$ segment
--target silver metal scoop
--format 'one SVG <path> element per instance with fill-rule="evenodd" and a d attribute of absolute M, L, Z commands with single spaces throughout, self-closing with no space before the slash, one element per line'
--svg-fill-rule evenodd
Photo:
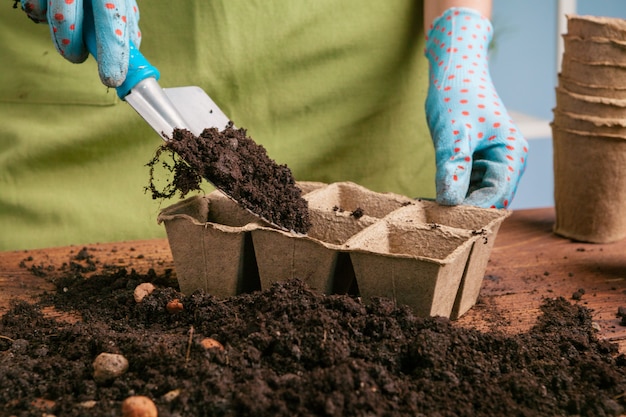
<path fill-rule="evenodd" d="M 230 120 L 207 94 L 198 86 L 189 86 L 164 89 L 157 83 L 161 73 L 141 53 L 131 41 L 130 43 L 128 71 L 124 82 L 116 88 L 118 96 L 132 106 L 143 119 L 165 140 L 172 136 L 175 129 L 187 129 L 196 136 L 200 136 L 203 131 L 208 128 L 216 128 L 221 131 L 228 126 Z M 84 17 L 84 40 L 88 50 L 94 58 L 98 60 L 98 49 L 96 39 L 91 0 L 85 0 L 83 4 L 85 12 Z M 217 188 L 242 207 L 266 223 L 280 229 L 288 231 L 286 227 L 274 223 L 246 207 L 225 191 L 213 184 Z"/>
<path fill-rule="evenodd" d="M 161 88 L 155 78 L 149 77 L 139 82 L 125 98 L 126 102 L 133 107 L 142 118 L 165 140 L 170 137 L 175 128 L 186 128 L 198 137 L 205 128 L 217 127 L 220 131 L 226 127 L 230 120 L 208 95 L 200 87 L 192 86 L 169 88 Z"/>

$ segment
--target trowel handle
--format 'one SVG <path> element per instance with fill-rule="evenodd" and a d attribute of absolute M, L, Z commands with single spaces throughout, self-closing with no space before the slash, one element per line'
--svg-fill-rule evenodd
<path fill-rule="evenodd" d="M 152 77 L 158 80 L 160 76 L 158 69 L 150 64 L 148 61 L 135 46 L 131 40 L 130 43 L 129 62 L 127 75 L 124 82 L 116 89 L 118 96 L 123 100 L 138 83 L 147 78 Z M 94 22 L 93 12 L 91 4 L 91 0 L 84 1 L 84 40 L 90 54 L 97 60 L 97 46 Z"/>

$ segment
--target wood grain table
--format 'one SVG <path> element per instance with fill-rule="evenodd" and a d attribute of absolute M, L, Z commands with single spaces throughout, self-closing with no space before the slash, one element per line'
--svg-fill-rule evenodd
<path fill-rule="evenodd" d="M 556 236 L 552 231 L 555 216 L 552 208 L 514 211 L 502 224 L 490 258 L 478 303 L 455 323 L 460 326 L 472 327 L 482 330 L 500 329 L 506 332 L 521 332 L 529 329 L 540 313 L 539 308 L 545 298 L 562 297 L 591 309 L 600 337 L 617 343 L 621 352 L 626 353 L 626 327 L 620 324 L 621 320 L 617 315 L 618 308 L 626 305 L 626 240 L 609 244 L 593 244 L 576 242 Z M 33 300 L 45 292 L 54 290 L 48 278 L 74 258 L 84 246 L 71 246 L 36 250 L 0 252 L 0 315 L 6 311 L 12 298 Z M 152 268 L 158 273 L 175 268 L 166 238 L 150 240 L 85 245 L 99 267 L 114 266 L 133 268 L 142 274 Z M 48 314 L 60 314 L 48 310 Z"/>

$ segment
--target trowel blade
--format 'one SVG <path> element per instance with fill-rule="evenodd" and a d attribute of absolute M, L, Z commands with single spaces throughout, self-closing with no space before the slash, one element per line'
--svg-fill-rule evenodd
<path fill-rule="evenodd" d="M 223 130 L 231 120 L 226 115 L 206 93 L 203 89 L 197 86 L 185 86 L 183 87 L 164 88 L 163 90 L 178 112 L 185 120 L 187 129 L 191 131 L 194 135 L 199 136 L 205 128 L 210 128 L 214 127 Z"/>

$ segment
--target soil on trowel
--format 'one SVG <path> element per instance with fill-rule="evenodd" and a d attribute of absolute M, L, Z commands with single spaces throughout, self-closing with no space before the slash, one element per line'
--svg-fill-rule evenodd
<path fill-rule="evenodd" d="M 246 209 L 285 230 L 304 234 L 308 231 L 310 224 L 307 201 L 302 198 L 302 191 L 297 185 L 290 169 L 285 165 L 279 165 L 267 155 L 266 149 L 247 136 L 246 130 L 242 128 L 234 128 L 230 123 L 223 131 L 213 128 L 205 129 L 201 135 L 197 136 L 185 129 L 175 129 L 171 137 L 157 152 L 156 156 L 148 165 L 153 169 L 164 149 L 173 151 L 183 159 L 175 159 L 174 165 L 169 167 L 174 172 L 174 177 L 168 190 L 165 193 L 156 189 L 151 177 L 150 189 L 154 198 L 170 197 L 178 191 L 183 195 L 195 189 L 199 189 L 202 177 L 207 180 Z"/>
<path fill-rule="evenodd" d="M 123 401 L 130 396 L 145 396 L 154 402 L 161 416 L 619 416 L 626 406 L 626 357 L 618 354 L 615 345 L 597 338 L 590 311 L 560 298 L 544 300 L 537 324 L 527 332 L 509 336 L 497 331 L 482 332 L 464 328 L 444 318 L 416 318 L 409 309 L 384 298 L 366 300 L 344 295 L 322 295 L 297 280 L 276 283 L 266 290 L 220 299 L 200 291 L 183 296 L 177 289 L 174 275 L 170 272 L 141 274 L 122 268 L 102 268 L 86 279 L 84 271 L 92 271 L 97 262 L 86 248 L 74 260 L 60 268 L 36 268 L 56 284 L 57 290 L 36 302 L 15 301 L 0 320 L 0 416 L 119 416 Z M 94 378 L 94 359 L 102 352 L 123 355 L 128 361 L 128 370 L 108 379 Z M 149 281 L 156 288 L 138 303 L 135 298 L 135 287 Z"/>

